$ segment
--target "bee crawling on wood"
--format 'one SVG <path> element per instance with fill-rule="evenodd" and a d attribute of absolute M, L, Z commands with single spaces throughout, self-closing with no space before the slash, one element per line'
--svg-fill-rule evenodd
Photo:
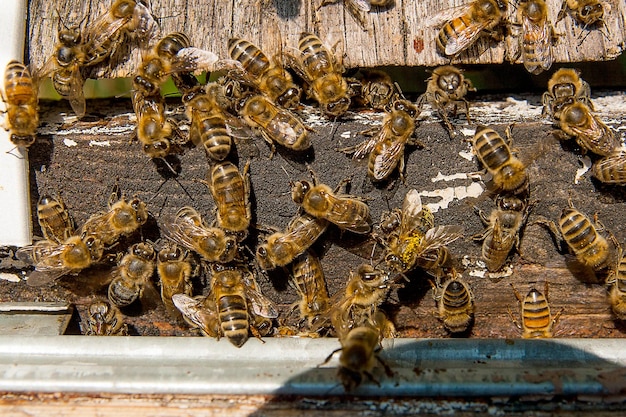
<path fill-rule="evenodd" d="M 427 82 L 426 92 L 419 97 L 416 104 L 421 108 L 426 101 L 434 107 L 442 118 L 445 125 L 451 137 L 455 138 L 457 134 L 448 118 L 449 108 L 453 106 L 453 114 L 456 114 L 457 106 L 460 102 L 464 104 L 467 122 L 471 123 L 469 111 L 469 104 L 465 97 L 468 92 L 476 91 L 470 79 L 465 78 L 461 70 L 451 65 L 446 65 L 435 68 Z"/>
<path fill-rule="evenodd" d="M 475 0 L 466 4 L 438 12 L 430 20 L 435 21 L 435 27 L 440 20 L 444 22 L 436 39 L 437 50 L 445 56 L 456 56 L 474 44 L 481 36 L 486 35 L 497 41 L 503 40 L 502 33 L 498 30 L 504 21 L 509 0 Z"/>
<path fill-rule="evenodd" d="M 519 50 L 518 54 L 513 61 L 521 56 L 524 66 L 528 72 L 535 75 L 548 70 L 551 66 L 554 59 L 552 47 L 556 44 L 558 37 L 548 17 L 548 7 L 545 0 L 521 0 L 518 7 L 517 16 L 517 24 L 521 29 L 521 36 L 519 36 Z"/>
<path fill-rule="evenodd" d="M 434 289 L 433 296 L 437 302 L 437 308 L 438 316 L 443 323 L 444 327 L 451 333 L 461 333 L 467 331 L 470 327 L 474 319 L 474 303 L 471 291 L 467 283 L 461 279 L 459 274 L 453 270 L 447 273 L 447 279 L 442 283 L 432 284 Z"/>
<path fill-rule="evenodd" d="M 482 250 L 482 257 L 486 264 L 489 271 L 494 272 L 499 271 L 504 265 L 509 254 L 514 246 L 519 253 L 520 238 L 520 234 L 535 203 L 529 203 L 525 200 L 521 199 L 516 196 L 507 196 L 499 195 L 496 199 L 496 207 L 488 217 L 480 210 L 476 209 L 482 221 L 486 227 L 484 232 L 473 237 L 476 240 L 483 241 Z"/>
<path fill-rule="evenodd" d="M 416 127 L 416 120 L 420 113 L 419 108 L 409 101 L 402 99 L 398 99 L 392 103 L 390 110 L 385 115 L 382 126 L 371 138 L 351 147 L 339 149 L 342 153 L 353 154 L 352 159 L 360 159 L 368 156 L 368 174 L 372 180 L 378 182 L 386 180 L 398 166 L 400 180 L 405 181 L 404 174 L 405 162 L 404 157 L 405 145 L 412 144 L 424 147 L 424 145 L 416 139 L 412 137 Z M 369 130 L 362 133 L 370 133 Z"/>
<path fill-rule="evenodd" d="M 569 207 L 563 210 L 558 222 L 558 227 L 552 220 L 540 219 L 535 222 L 548 228 L 555 239 L 563 239 L 570 250 L 580 264 L 591 269 L 596 273 L 606 271 L 608 267 L 612 264 L 614 257 L 614 249 L 619 247 L 615 238 L 610 232 L 608 240 L 601 232 L 606 229 L 600 222 L 592 220 L 574 207 L 570 197 L 569 203 Z M 610 247 L 612 243 L 615 247 Z"/>
<path fill-rule="evenodd" d="M 516 298 L 520 304 L 521 326 L 514 317 L 510 309 L 508 310 L 511 318 L 514 323 L 522 332 L 522 338 L 551 338 L 553 335 L 553 329 L 563 311 L 562 308 L 557 314 L 552 315 L 548 302 L 548 283 L 546 280 L 543 293 L 534 287 L 529 290 L 528 294 L 523 298 L 511 282 L 511 286 L 514 292 Z"/>

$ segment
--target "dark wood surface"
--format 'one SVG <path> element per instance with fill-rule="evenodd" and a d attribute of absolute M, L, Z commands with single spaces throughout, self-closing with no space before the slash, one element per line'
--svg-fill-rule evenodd
<path fill-rule="evenodd" d="M 520 337 L 508 309 L 519 320 L 517 303 L 510 283 L 525 295 L 532 284 L 548 281 L 552 311 L 564 310 L 555 330 L 555 337 L 624 337 L 624 326 L 612 318 L 603 279 L 579 272 L 568 255 L 559 251 L 547 230 L 535 222 L 541 216 L 555 221 L 571 199 L 579 210 L 597 218 L 623 243 L 626 239 L 623 187 L 599 184 L 586 173 L 575 183 L 576 172 L 581 165 L 580 152 L 574 142 L 559 142 L 552 136 L 553 126 L 540 117 L 539 97 L 535 95 L 491 97 L 485 95 L 472 101 L 472 114 L 476 122 L 494 126 L 502 135 L 507 125 L 515 122 L 512 141 L 520 156 L 530 161 L 531 199 L 536 202 L 521 242 L 521 256 L 513 254 L 504 276 L 491 276 L 477 263 L 481 255 L 481 246 L 470 237 L 485 230 L 473 206 L 490 213 L 495 204 L 484 193 L 477 198 L 452 199 L 448 207 L 435 212 L 436 225 L 461 224 L 466 236 L 450 245 L 464 278 L 470 285 L 476 301 L 475 323 L 468 337 Z M 134 117 L 127 99 L 89 101 L 87 118 L 76 123 L 64 102 L 43 103 L 41 135 L 30 151 L 33 211 L 39 195 L 60 193 L 78 226 L 96 211 L 103 210 L 116 183 L 126 195 L 136 195 L 146 201 L 152 217 L 141 231 L 143 238 L 155 241 L 160 237 L 159 220 L 190 204 L 211 222 L 215 213 L 213 201 L 204 182 L 209 167 L 203 151 L 191 147 L 178 157 L 181 173 L 174 178 L 164 166 L 158 166 L 143 154 L 137 141 L 133 141 Z M 471 154 L 469 139 L 475 130 L 461 118 L 454 121 L 461 135 L 453 141 L 438 119 L 426 109 L 415 135 L 425 144 L 425 148 L 407 147 L 406 185 L 395 179 L 382 187 L 373 185 L 366 177 L 366 162 L 353 160 L 335 150 L 363 140 L 357 133 L 380 122 L 381 114 L 368 111 L 351 113 L 341 122 L 331 123 L 319 116 L 316 108 L 304 107 L 301 115 L 312 128 L 313 151 L 303 156 L 280 151 L 270 161 L 268 145 L 260 138 L 246 139 L 236 144 L 240 168 L 249 157 L 255 224 L 284 228 L 298 208 L 291 200 L 289 181 L 310 178 L 305 164 L 309 164 L 323 182 L 333 187 L 345 178 L 351 178 L 351 193 L 366 199 L 376 222 L 383 211 L 400 206 L 407 189 L 414 188 L 424 194 L 424 204 L 440 204 L 441 197 L 427 197 L 454 186 L 458 195 L 483 185 L 480 180 L 458 178 L 447 181 L 433 181 L 439 176 L 477 172 L 481 168 Z M 392 315 L 401 337 L 449 337 L 436 316 L 429 275 L 414 271 L 393 290 L 384 308 Z M 352 270 L 370 259 L 371 239 L 330 228 L 315 246 L 320 255 L 331 295 L 341 290 Z M 84 318 L 85 306 L 96 295 L 105 296 L 106 287 L 90 286 L 91 275 L 108 275 L 112 265 L 82 272 L 78 280 L 69 276 L 48 289 L 30 288 L 24 283 L 0 282 L 2 300 L 66 300 L 76 304 L 79 317 Z M 148 312 L 129 310 L 127 320 L 137 334 L 156 335 L 196 334 L 168 317 L 161 306 Z M 288 275 L 280 269 L 258 276 L 263 293 L 281 306 L 285 318 L 297 295 L 288 283 Z M 594 98 L 600 116 L 619 134 L 623 122 L 624 96 L 618 93 L 604 93 Z M 181 130 L 187 125 L 175 100 L 170 103 L 173 116 L 181 119 Z M 253 231 L 246 243 L 253 252 L 260 237 Z M 297 315 L 288 316 L 288 322 L 296 320 Z M 197 282 L 197 292 L 203 287 Z"/>

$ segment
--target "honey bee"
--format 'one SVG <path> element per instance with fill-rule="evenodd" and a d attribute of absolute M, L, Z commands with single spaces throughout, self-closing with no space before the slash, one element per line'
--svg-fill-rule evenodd
<path fill-rule="evenodd" d="M 339 359 L 338 377 L 346 392 L 352 391 L 362 383 L 364 376 L 373 382 L 379 384 L 372 373 L 377 361 L 383 366 L 387 375 L 392 376 L 393 372 L 378 356 L 378 352 L 382 349 L 381 340 L 385 337 L 392 337 L 395 332 L 392 324 L 382 311 L 377 310 L 371 318 L 361 325 L 352 329 L 340 338 L 341 348 L 334 351 L 326 358 L 325 363 L 337 352 L 341 352 Z"/>
<path fill-rule="evenodd" d="M 108 298 L 110 302 L 119 307 L 125 307 L 136 301 L 142 294 L 146 285 L 150 285 L 150 280 L 155 270 L 156 251 L 153 245 L 147 242 L 143 242 L 132 245 L 129 249 L 128 253 L 123 256 L 113 274 L 114 277 L 108 288 Z"/>
<path fill-rule="evenodd" d="M 109 247 L 116 243 L 123 236 L 128 236 L 138 230 L 148 219 L 148 211 L 145 203 L 135 196 L 130 200 L 122 195 L 118 197 L 117 191 L 111 194 L 108 205 L 109 211 L 92 215 L 83 225 L 80 230 L 80 235 L 87 236 L 95 236 L 104 246 Z"/>
<path fill-rule="evenodd" d="M 585 29 L 600 23 L 605 24 L 604 19 L 604 6 L 602 2 L 598 0 L 563 0 L 562 6 L 557 17 L 557 23 L 564 18 L 567 13 L 571 13 L 576 21 L 580 24 L 582 24 Z"/>
<path fill-rule="evenodd" d="M 439 269 L 449 261 L 446 245 L 463 236 L 463 227 L 454 225 L 434 226 L 434 219 L 432 213 L 428 208 L 423 206 L 419 194 L 415 189 L 410 189 L 404 198 L 402 210 L 383 215 L 381 232 L 376 233 L 376 238 L 386 248 L 385 261 L 386 266 L 393 272 L 403 273 L 419 267 L 431 273 L 439 274 Z M 391 223 L 389 219 L 395 219 Z"/>
<path fill-rule="evenodd" d="M 269 319 L 277 318 L 278 313 L 273 302 L 265 297 L 259 290 L 253 275 L 244 265 L 228 266 L 221 264 L 212 264 L 211 269 L 211 290 L 208 296 L 203 300 L 193 300 L 183 294 L 177 294 L 173 295 L 173 301 L 185 317 L 201 329 L 206 335 L 219 337 L 224 335 L 235 347 L 241 347 L 247 341 L 250 331 L 255 335 L 261 335 L 254 323 L 260 323 L 265 327 L 266 321 L 257 319 L 257 315 Z M 270 330 L 264 327 L 264 333 Z M 216 329 L 215 323 L 220 324 Z"/>
<path fill-rule="evenodd" d="M 607 239 L 597 231 L 605 228 L 597 222 L 595 226 L 592 222 L 586 215 L 575 209 L 570 198 L 568 208 L 563 209 L 562 213 L 559 220 L 558 229 L 554 222 L 539 220 L 538 223 L 548 227 L 551 233 L 557 238 L 562 237 L 570 250 L 581 264 L 592 269 L 597 272 L 606 269 L 609 265 L 611 261 L 612 250 Z"/>
<path fill-rule="evenodd" d="M 613 313 L 618 320 L 626 320 L 626 257 L 623 257 L 621 247 L 619 250 L 619 254 L 616 266 L 607 282 L 610 286 L 609 293 L 609 300 Z"/>
<path fill-rule="evenodd" d="M 255 86 L 260 92 L 268 97 L 272 101 L 285 108 L 295 108 L 299 105 L 301 93 L 301 89 L 293 81 L 292 77 L 283 67 L 281 63 L 273 62 L 265 55 L 261 49 L 252 43 L 246 40 L 238 38 L 231 38 L 228 42 L 228 48 L 231 58 L 240 62 L 245 70 L 239 78 Z"/>
<path fill-rule="evenodd" d="M 163 158 L 175 152 L 179 141 L 174 139 L 176 131 L 173 121 L 167 118 L 165 112 L 165 101 L 160 95 L 146 96 L 142 90 L 138 88 L 135 80 L 135 88 L 132 93 L 132 100 L 137 119 L 136 137 L 141 142 L 143 152 L 151 158 Z"/>
<path fill-rule="evenodd" d="M 542 102 L 543 106 L 542 113 L 544 117 L 549 114 L 556 120 L 560 120 L 562 109 L 576 101 L 580 101 L 587 105 L 593 112 L 594 108 L 590 98 L 591 93 L 589 84 L 580 77 L 580 71 L 576 69 L 566 68 L 561 68 L 554 73 L 548 82 L 548 90 L 542 96 Z"/>
<path fill-rule="evenodd" d="M 81 71 L 83 65 L 85 61 L 85 50 L 80 26 L 67 27 L 63 22 L 64 29 L 59 28 L 58 33 L 58 43 L 54 53 L 44 64 L 42 68 L 37 71 L 36 76 L 38 80 L 46 77 L 51 76 L 54 88 L 61 97 L 68 99 L 73 110 L 79 119 L 85 115 L 86 109 L 86 103 L 83 88 L 84 81 Z"/>
<path fill-rule="evenodd" d="M 404 183 L 404 150 L 406 144 L 419 144 L 417 140 L 411 140 L 416 127 L 416 120 L 420 112 L 417 106 L 406 100 L 398 99 L 393 103 L 391 111 L 387 112 L 380 130 L 371 138 L 355 146 L 342 149 L 339 151 L 353 155 L 353 159 L 359 159 L 369 155 L 368 164 L 368 175 L 375 181 L 382 181 L 388 178 L 397 166 L 400 177 Z"/>
<path fill-rule="evenodd" d="M 298 46 L 300 55 L 293 60 L 292 67 L 307 84 L 307 95 L 318 102 L 323 113 L 334 118 L 341 116 L 347 111 L 351 103 L 351 97 L 355 94 L 347 80 L 342 75 L 344 69 L 342 63 L 337 60 L 333 52 L 329 51 L 318 37 L 310 33 L 301 33 Z"/>
<path fill-rule="evenodd" d="M 84 66 L 97 65 L 113 55 L 122 42 L 125 36 L 131 34 L 135 35 L 142 45 L 146 45 L 157 35 L 159 28 L 148 7 L 143 1 L 127 0 L 115 0 L 107 12 L 100 15 L 87 28 L 85 32 L 85 49 Z"/>
<path fill-rule="evenodd" d="M 264 96 L 259 94 L 249 94 L 240 99 L 237 103 L 236 109 L 246 123 L 253 128 L 257 128 L 261 135 L 271 148 L 270 158 L 273 156 L 276 150 L 274 143 L 278 144 L 294 151 L 303 151 L 311 147 L 311 143 L 308 135 L 307 128 L 299 118 L 288 110 L 277 106 Z"/>
<path fill-rule="evenodd" d="M 48 195 L 42 195 L 39 200 L 37 206 L 37 212 L 38 222 L 41 228 L 42 232 L 44 238 L 52 242 L 61 243 L 65 241 L 74 235 L 74 224 L 69 214 L 63 201 L 60 197 L 56 199 Z"/>
<path fill-rule="evenodd" d="M 592 167 L 592 175 L 600 181 L 604 183 L 622 185 L 626 185 L 626 155 L 622 152 L 618 152 L 602 158 L 594 163 Z"/>
<path fill-rule="evenodd" d="M 172 295 L 180 293 L 191 297 L 192 291 L 191 277 L 193 272 L 189 253 L 186 249 L 182 249 L 173 242 L 160 249 L 158 253 L 156 267 L 160 282 L 161 292 L 161 298 L 169 314 L 175 318 L 179 317 L 180 313 L 175 306 L 172 300 Z"/>
<path fill-rule="evenodd" d="M 451 333 L 459 333 L 467 331 L 473 320 L 474 304 L 471 291 L 467 283 L 462 280 L 453 272 L 448 280 L 444 282 L 443 286 L 437 288 L 434 296 L 438 306 L 438 314 L 443 323 L 445 328 Z"/>
<path fill-rule="evenodd" d="M 117 307 L 109 302 L 104 300 L 98 300 L 89 304 L 87 311 L 87 328 L 85 332 L 86 335 L 105 336 L 128 336 L 128 328 L 123 319 L 123 315 Z"/>
<path fill-rule="evenodd" d="M 468 4 L 442 12 L 438 18 L 448 18 L 446 22 L 441 28 L 436 39 L 437 49 L 446 56 L 456 56 L 468 48 L 476 42 L 481 35 L 487 34 L 492 38 L 499 42 L 502 38 L 502 34 L 495 29 L 503 23 L 505 17 L 508 4 L 508 0 L 474 0 Z"/>
<path fill-rule="evenodd" d="M 33 245 L 24 246 L 18 249 L 16 256 L 22 261 L 35 267 L 35 271 L 30 274 L 27 283 L 31 286 L 43 286 L 67 274 L 75 274 L 101 260 L 104 252 L 104 247 L 102 242 L 93 235 L 74 235 L 60 244 L 47 240 L 42 240 Z"/>
<path fill-rule="evenodd" d="M 301 320 L 306 320 L 309 326 L 312 326 L 319 317 L 327 312 L 330 307 L 330 300 L 321 263 L 318 257 L 308 250 L 306 250 L 296 258 L 292 265 L 292 278 L 291 283 L 301 299 L 297 302 L 293 304 L 299 308 Z"/>
<path fill-rule="evenodd" d="M 553 327 L 557 322 L 563 310 L 552 316 L 548 302 L 548 284 L 546 280 L 543 293 L 535 288 L 531 288 L 525 298 L 520 295 L 511 282 L 511 286 L 517 299 L 521 306 L 521 316 L 522 320 L 521 325 L 516 321 L 509 308 L 509 313 L 516 326 L 521 329 L 523 338 L 549 338 L 553 336 Z"/>
<path fill-rule="evenodd" d="M 237 166 L 227 161 L 223 161 L 215 164 L 209 169 L 207 184 L 217 207 L 217 226 L 235 234 L 239 241 L 245 239 L 252 215 L 250 201 L 249 203 L 250 189 L 249 170 L 250 162 L 248 161 L 244 166 L 242 173 L 239 172 Z"/>
<path fill-rule="evenodd" d="M 512 140 L 510 136 L 510 125 L 507 129 L 506 133 L 507 137 L 507 142 L 494 130 L 480 125 L 476 130 L 475 134 L 472 140 L 474 152 L 482 165 L 491 176 L 495 191 L 499 193 L 507 193 L 520 194 L 524 192 L 528 189 L 528 176 L 525 168 L 525 164 L 512 153 L 510 148 L 510 144 Z"/>
<path fill-rule="evenodd" d="M 601 156 L 607 156 L 613 154 L 620 146 L 620 142 L 611 129 L 606 125 L 594 114 L 593 114 L 588 106 L 580 101 L 577 101 L 564 107 L 559 120 L 559 126 L 563 134 L 559 134 L 562 139 L 574 137 L 582 152 L 588 151 Z"/>
<path fill-rule="evenodd" d="M 384 302 L 391 288 L 390 277 L 388 273 L 369 264 L 361 264 L 356 271 L 350 271 L 350 276 L 344 291 L 336 294 L 331 301 L 331 308 L 328 314 L 332 325 L 335 331 L 340 338 L 346 334 L 352 329 L 361 325 L 372 318 L 380 304 Z M 325 322 L 319 321 L 318 327 L 322 328 Z"/>
<path fill-rule="evenodd" d="M 456 107 L 459 102 L 463 102 L 468 123 L 471 123 L 469 112 L 469 104 L 465 97 L 468 91 L 476 91 L 471 81 L 464 77 L 463 73 L 457 68 L 451 65 L 444 65 L 434 69 L 431 76 L 427 81 L 427 85 L 426 92 L 419 97 L 417 103 L 420 109 L 424 102 L 428 102 L 431 106 L 435 107 L 442 118 L 445 125 L 451 137 L 456 137 L 456 133 L 448 118 L 448 108 L 453 105 L 456 114 Z"/>
<path fill-rule="evenodd" d="M 291 182 L 291 189 L 292 200 L 297 204 L 301 206 L 304 211 L 315 217 L 323 218 L 334 224 L 343 230 L 347 230 L 359 234 L 365 234 L 371 231 L 372 222 L 368 205 L 363 201 L 357 197 L 345 194 L 336 194 L 341 186 L 345 181 L 339 184 L 339 187 L 333 192 L 330 187 L 324 184 L 318 184 L 315 174 L 311 171 L 313 182 L 306 181 L 306 180 Z"/>
<path fill-rule="evenodd" d="M 483 241 L 482 250 L 482 257 L 486 264 L 488 270 L 492 272 L 499 271 L 503 266 L 510 252 L 514 246 L 519 251 L 520 238 L 519 235 L 521 230 L 525 224 L 533 204 L 528 204 L 521 199 L 515 196 L 505 196 L 499 195 L 496 200 L 496 207 L 487 218 L 482 211 L 478 210 L 478 213 L 482 221 L 486 226 L 486 230 L 481 234 L 474 236 L 475 240 Z"/>
<path fill-rule="evenodd" d="M 266 270 L 270 270 L 280 266 L 284 266 L 290 263 L 309 248 L 321 235 L 326 229 L 328 225 L 328 221 L 322 218 L 318 218 L 305 213 L 291 220 L 285 232 L 276 232 L 272 234 L 257 248 L 256 255 L 257 262 L 262 269 Z"/>
<path fill-rule="evenodd" d="M 223 229 L 216 227 L 208 227 L 203 220 L 198 212 L 191 207 L 183 207 L 176 214 L 173 219 L 169 219 L 161 225 L 162 231 L 167 238 L 180 245 L 199 254 L 205 260 L 209 262 L 215 262 L 226 263 L 232 261 L 235 257 L 237 253 L 237 241 L 231 236 L 226 235 Z"/>
<path fill-rule="evenodd" d="M 187 117 L 191 122 L 189 134 L 189 139 L 197 146 L 201 143 L 210 159 L 216 161 L 223 161 L 231 151 L 232 141 L 228 131 L 226 114 L 216 98 L 215 94 L 199 93 L 189 93 L 183 96 L 183 101 L 185 105 Z M 206 86 L 211 92 L 215 89 L 210 86 Z"/>
<path fill-rule="evenodd" d="M 363 102 L 363 105 L 378 110 L 385 110 L 400 97 L 399 87 L 396 84 L 386 72 L 378 70 L 363 70 L 358 80 L 361 85 L 361 91 L 357 99 Z"/>
<path fill-rule="evenodd" d="M 4 75 L 4 92 L 2 98 L 6 106 L 6 111 L 5 128 L 10 131 L 9 138 L 14 145 L 27 148 L 34 143 L 39 122 L 38 107 L 38 92 L 35 84 L 27 67 L 18 61 L 12 60 L 7 64 Z"/>
<path fill-rule="evenodd" d="M 558 37 L 548 18 L 548 9 L 545 0 L 525 0 L 520 2 L 517 13 L 518 19 L 521 23 L 522 30 L 522 34 L 519 40 L 521 54 L 524 65 L 527 71 L 535 75 L 548 70 L 551 66 L 554 60 L 552 51 L 552 47 L 556 42 Z"/>

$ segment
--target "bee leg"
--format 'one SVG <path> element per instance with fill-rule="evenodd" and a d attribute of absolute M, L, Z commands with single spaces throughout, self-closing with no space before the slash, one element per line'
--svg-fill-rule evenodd
<path fill-rule="evenodd" d="M 330 353 L 322 363 L 317 366 L 318 368 L 324 365 L 330 361 L 334 354 L 342 350 L 342 348 L 337 348 Z"/>
<path fill-rule="evenodd" d="M 507 307 L 507 310 L 510 317 L 514 325 L 520 330 L 522 330 L 522 327 L 514 316 L 510 308 L 511 307 Z"/>
<path fill-rule="evenodd" d="M 555 244 L 560 251 L 563 251 L 562 246 L 560 242 L 562 241 L 562 236 L 560 231 L 554 222 L 542 217 L 533 222 L 532 224 L 538 224 L 548 229 L 553 239 Z"/>
<path fill-rule="evenodd" d="M 255 327 L 251 325 L 250 326 L 250 331 L 254 337 L 261 341 L 263 343 L 265 343 L 265 341 L 263 340 L 261 335 L 258 329 Z"/>
<path fill-rule="evenodd" d="M 518 302 L 522 303 L 523 299 L 522 295 L 519 293 L 513 284 L 514 283 L 510 283 L 510 285 Z"/>
<path fill-rule="evenodd" d="M 377 354 L 375 356 L 377 360 L 383 368 L 387 377 L 392 377 L 396 374 L 392 370 L 390 366 Z M 379 385 L 380 385 L 377 381 L 373 380 Z M 379 349 L 378 349 L 377 353 L 381 350 Z M 366 375 L 368 374 L 367 372 Z"/>
<path fill-rule="evenodd" d="M 489 226 L 491 223 L 491 222 L 484 212 L 479 208 L 477 206 L 473 206 L 475 212 L 480 218 L 482 222 L 485 226 Z"/>
<path fill-rule="evenodd" d="M 266 142 L 267 142 L 270 147 L 270 154 L 268 158 L 271 160 L 274 156 L 276 153 L 276 147 L 273 141 L 265 132 L 261 132 L 261 135 Z"/>
<path fill-rule="evenodd" d="M 470 115 L 470 110 L 469 112 L 470 107 L 469 103 L 466 99 L 462 99 L 463 103 L 464 103 L 465 109 L 466 119 L 468 124 L 471 124 L 472 122 Z"/>
<path fill-rule="evenodd" d="M 555 24 L 557 24 L 563 19 L 564 19 L 567 13 L 567 0 L 564 0 L 562 4 L 561 8 L 557 16 L 557 18 L 555 22 Z"/>
<path fill-rule="evenodd" d="M 554 316 L 552 320 L 550 325 L 551 329 L 555 327 L 558 322 L 564 310 L 564 308 L 561 308 Z"/>

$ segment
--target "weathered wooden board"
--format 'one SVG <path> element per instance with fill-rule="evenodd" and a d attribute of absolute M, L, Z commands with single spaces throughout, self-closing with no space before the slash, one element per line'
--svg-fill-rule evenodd
<path fill-rule="evenodd" d="M 526 293 L 531 283 L 549 281 L 552 309 L 564 311 L 556 330 L 556 336 L 583 337 L 625 337 L 624 323 L 614 321 L 608 305 L 605 285 L 568 267 L 567 257 L 556 249 L 553 240 L 544 228 L 534 222 L 540 216 L 556 220 L 570 197 L 579 210 L 598 217 L 623 245 L 626 240 L 626 227 L 623 216 L 626 206 L 624 188 L 601 185 L 585 173 L 576 183 L 577 170 L 581 167 L 579 152 L 573 141 L 559 143 L 552 137 L 552 125 L 541 117 L 540 98 L 534 94 L 508 97 L 478 97 L 472 106 L 474 122 L 493 126 L 502 134 L 507 124 L 516 123 L 513 133 L 514 145 L 523 157 L 537 157 L 529 167 L 532 200 L 537 200 L 521 245 L 522 256 L 512 257 L 511 274 L 491 280 L 477 262 L 480 257 L 480 244 L 472 241 L 471 236 L 483 232 L 483 226 L 471 206 L 475 205 L 489 213 L 494 202 L 481 193 L 484 185 L 464 176 L 479 169 L 468 142 L 460 139 L 452 140 L 435 115 L 426 109 L 416 135 L 425 145 L 424 149 L 409 147 L 407 152 L 406 185 L 396 181 L 390 189 L 374 187 L 366 178 L 366 163 L 353 161 L 335 149 L 354 144 L 363 139 L 359 132 L 380 122 L 381 114 L 372 112 L 350 113 L 341 122 L 331 123 L 320 117 L 317 110 L 306 106 L 301 113 L 306 123 L 315 130 L 312 134 L 313 151 L 303 156 L 280 152 L 270 161 L 268 147 L 261 138 L 236 143 L 239 167 L 251 157 L 254 222 L 284 228 L 298 208 L 291 200 L 289 181 L 309 178 L 304 163 L 308 163 L 323 182 L 333 186 L 348 177 L 352 178 L 351 193 L 366 198 L 376 222 L 384 210 L 400 206 L 407 189 L 416 188 L 436 211 L 436 224 L 462 224 L 466 238 L 449 245 L 465 278 L 470 284 L 476 300 L 476 319 L 469 337 L 516 337 L 520 335 L 509 315 L 510 308 L 517 317 L 517 303 L 509 284 L 513 283 L 521 293 Z M 89 115 L 78 123 L 64 102 L 43 103 L 40 136 L 30 151 L 32 195 L 33 206 L 42 193 L 60 193 L 79 226 L 94 212 L 105 209 L 109 195 L 116 182 L 127 195 L 135 194 L 147 202 L 153 218 L 142 230 L 142 237 L 154 240 L 159 239 L 158 221 L 186 204 L 195 207 L 210 221 L 214 215 L 214 205 L 205 185 L 198 181 L 206 178 L 208 165 L 202 149 L 189 149 L 179 157 L 181 173 L 174 179 L 166 170 L 159 170 L 142 152 L 138 142 L 132 140 L 135 121 L 129 101 L 121 100 L 88 102 Z M 410 282 L 395 288 L 385 309 L 392 315 L 401 335 L 409 337 L 444 337 L 448 335 L 435 315 L 435 304 L 428 275 L 416 272 L 409 274 Z M 370 259 L 363 240 L 331 228 L 315 247 L 320 254 L 331 294 L 341 290 L 351 270 Z M 52 288 L 40 289 L 28 287 L 24 282 L 0 282 L 1 300 L 66 300 L 76 304 L 78 313 L 84 318 L 85 307 L 95 294 L 105 296 L 105 289 L 72 292 L 67 290 L 74 278 L 68 278 Z M 128 321 L 139 334 L 166 335 L 191 334 L 186 328 L 168 318 L 163 307 L 144 314 L 130 310 Z M 626 95 L 615 93 L 592 97 L 600 116 L 623 140 L 625 131 Z M 278 270 L 258 277 L 264 293 L 279 304 L 285 315 L 297 297 L 285 272 Z M 474 127 L 461 118 L 454 122 L 465 139 L 473 135 Z M 172 115 L 181 119 L 181 129 L 186 127 L 181 107 L 171 102 Z M 257 243 L 254 230 L 248 244 L 253 251 Z M 538 156 L 535 151 L 544 144 L 546 151 Z M 93 271 L 82 274 L 88 280 Z"/>
<path fill-rule="evenodd" d="M 280 51 L 281 43 L 284 51 L 297 47 L 298 37 L 302 31 L 315 32 L 330 46 L 338 43 L 338 52 L 343 54 L 345 67 L 402 66 L 433 66 L 450 63 L 450 59 L 442 56 L 435 49 L 435 38 L 439 29 L 430 23 L 432 15 L 467 3 L 467 0 L 424 0 L 416 1 L 398 0 L 388 9 L 373 8 L 365 17 L 369 30 L 365 32 L 345 8 L 342 1 L 323 7 L 315 12 L 320 0 L 310 2 L 301 0 L 240 0 L 229 2 L 218 0 L 189 1 L 185 0 L 154 0 L 152 9 L 160 24 L 162 35 L 176 30 L 187 33 L 195 46 L 212 51 L 222 57 L 227 57 L 227 40 L 232 36 L 242 37 L 256 43 L 271 56 Z M 575 23 L 570 14 L 556 25 L 556 31 L 563 35 L 554 49 L 555 62 L 597 61 L 615 59 L 624 49 L 626 37 L 626 4 L 620 0 L 602 0 L 606 7 L 605 21 L 606 27 L 585 28 Z M 61 0 L 54 2 L 43 0 L 34 0 L 29 3 L 28 59 L 34 68 L 41 68 L 45 60 L 53 54 L 59 26 L 59 16 L 67 26 L 80 24 L 87 26 L 110 6 L 110 0 Z M 452 63 L 503 63 L 517 55 L 518 38 L 508 31 L 505 41 L 498 44 L 481 40 L 476 45 L 452 60 Z M 112 68 L 95 68 L 90 76 L 95 78 L 127 76 L 132 73 L 141 55 L 135 47 L 130 60 L 125 56 L 115 57 L 110 64 Z M 547 0 L 550 20 L 554 22 L 562 4 L 562 0 Z M 511 1 L 508 10 L 508 21 L 515 21 L 516 3 Z M 317 15 L 320 24 L 314 24 Z M 122 52 L 128 53 L 128 48 L 122 48 Z"/>

